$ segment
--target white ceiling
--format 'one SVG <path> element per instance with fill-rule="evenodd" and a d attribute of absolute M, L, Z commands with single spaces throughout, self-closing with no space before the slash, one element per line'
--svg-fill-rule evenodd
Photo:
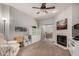
<path fill-rule="evenodd" d="M 46 14 L 43 13 L 37 14 L 36 15 L 37 11 L 41 11 L 37 9 L 33 9 L 32 7 L 40 7 L 41 3 L 7 3 L 7 5 L 11 6 L 19 10 L 24 12 L 37 19 L 45 18 L 48 17 L 52 17 L 59 13 L 60 12 L 64 10 L 70 6 L 71 6 L 71 4 L 65 3 L 47 3 L 47 6 L 51 6 L 49 7 L 55 6 L 56 8 L 57 9 L 52 9 L 47 11 L 50 13 Z M 58 11 L 55 13 L 53 13 L 54 10 Z"/>

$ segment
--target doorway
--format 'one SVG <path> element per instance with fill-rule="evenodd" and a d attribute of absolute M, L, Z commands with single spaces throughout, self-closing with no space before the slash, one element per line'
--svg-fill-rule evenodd
<path fill-rule="evenodd" d="M 42 38 L 48 40 L 52 40 L 53 38 L 53 25 L 51 24 L 46 24 L 48 25 L 43 25 L 42 28 Z"/>

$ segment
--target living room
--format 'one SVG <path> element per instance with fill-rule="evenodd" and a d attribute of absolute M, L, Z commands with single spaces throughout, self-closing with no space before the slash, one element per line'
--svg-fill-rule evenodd
<path fill-rule="evenodd" d="M 78 31 L 79 33 L 78 29 L 78 25 L 79 21 L 78 23 L 79 16 L 78 12 L 79 8 L 79 4 L 77 3 L 1 3 L 0 6 L 0 50 L 1 50 L 0 52 L 1 56 L 18 56 L 16 55 L 23 56 L 29 56 L 27 55 L 32 56 L 30 55 L 37 56 L 47 56 L 45 55 L 54 56 L 79 56 L 79 52 L 78 51 L 79 47 L 78 46 L 79 42 L 78 41 L 79 39 L 75 40 L 74 39 L 74 38 L 79 36 Z M 58 52 L 55 50 L 52 51 L 52 49 L 56 49 L 57 47 Z M 43 9 L 42 6 L 47 6 L 43 8 L 45 9 Z M 55 45 L 55 47 L 51 47 L 53 46 Z M 46 49 L 47 47 L 48 51 Z M 43 52 L 38 52 L 41 51 Z M 53 52 L 48 52 L 51 51 Z M 49 8 L 50 7 L 52 8 Z M 47 8 L 49 9 L 46 9 Z M 33 50 L 34 49 L 36 50 Z"/>

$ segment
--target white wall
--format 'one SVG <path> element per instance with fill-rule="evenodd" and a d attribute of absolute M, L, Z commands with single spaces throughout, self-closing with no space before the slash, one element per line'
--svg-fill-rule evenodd
<path fill-rule="evenodd" d="M 72 5 L 72 13 L 73 11 L 72 16 L 72 25 L 79 23 L 79 3 L 76 3 Z"/>
<path fill-rule="evenodd" d="M 63 10 L 65 11 L 63 11 L 55 17 L 55 29 L 56 27 L 56 22 L 62 20 L 66 18 L 68 19 L 68 29 L 66 30 L 56 30 L 55 34 L 56 33 L 55 35 L 57 40 L 57 35 L 66 35 L 67 37 L 67 41 L 70 39 L 72 39 L 72 6 L 70 7 L 66 9 Z"/>
<path fill-rule="evenodd" d="M 1 33 L 3 33 L 3 26 L 2 15 L 2 10 L 1 9 L 2 9 L 0 4 L 0 34 Z"/>
<path fill-rule="evenodd" d="M 11 16 L 10 21 L 10 34 L 12 37 L 12 38 L 18 34 L 20 35 L 21 34 L 25 34 L 26 36 L 27 32 L 22 32 L 24 33 L 21 32 L 17 32 L 19 33 L 15 32 L 15 26 L 19 26 L 28 28 L 30 31 L 29 31 L 31 34 L 31 30 L 30 30 L 32 26 L 37 26 L 37 21 L 36 23 L 35 19 L 28 15 L 16 9 L 11 7 L 10 10 L 10 16 L 11 14 L 10 18 Z"/>
<path fill-rule="evenodd" d="M 10 17 L 9 10 L 9 6 L 8 6 L 1 4 L 0 5 L 0 33 L 3 33 L 4 35 L 4 22 L 2 18 L 6 18 L 7 20 L 5 24 L 5 36 L 7 40 L 9 36 L 9 21 Z"/>

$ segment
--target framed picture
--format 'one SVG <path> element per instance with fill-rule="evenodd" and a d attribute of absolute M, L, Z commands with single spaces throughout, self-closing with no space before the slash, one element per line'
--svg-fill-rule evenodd
<path fill-rule="evenodd" d="M 18 32 L 26 32 L 28 30 L 26 29 L 28 28 L 24 27 L 15 26 L 15 31 Z"/>
<path fill-rule="evenodd" d="M 67 17 L 66 19 L 59 21 L 56 23 L 57 29 L 58 30 L 63 30 L 67 29 Z"/>

